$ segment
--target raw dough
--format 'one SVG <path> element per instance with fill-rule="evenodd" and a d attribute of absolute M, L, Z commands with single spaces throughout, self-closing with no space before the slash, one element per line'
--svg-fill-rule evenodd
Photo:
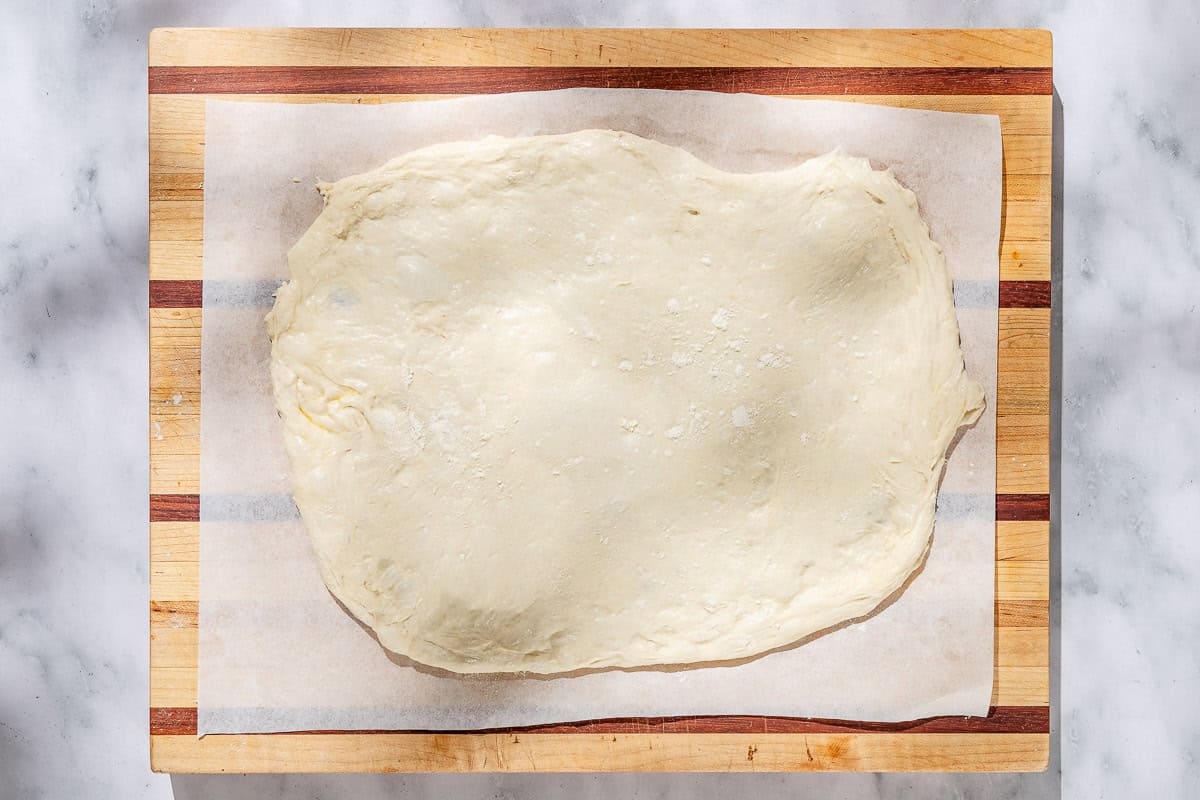
<path fill-rule="evenodd" d="M 930 544 L 936 491 L 945 454 L 957 429 L 981 413 L 983 392 L 964 372 L 947 269 L 909 191 L 865 160 L 833 152 L 779 173 L 722 173 L 680 149 L 620 132 L 595 131 L 437 145 L 409 153 L 374 171 L 323 186 L 327 207 L 288 255 L 293 279 L 281 287 L 269 318 L 274 394 L 285 425 L 294 494 L 330 591 L 392 651 L 453 672 L 534 672 L 724 661 L 763 653 L 872 611 L 915 571 Z"/>

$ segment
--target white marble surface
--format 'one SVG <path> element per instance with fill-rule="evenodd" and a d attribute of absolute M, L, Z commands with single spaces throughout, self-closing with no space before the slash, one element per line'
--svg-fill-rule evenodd
<path fill-rule="evenodd" d="M 0 221 L 0 797 L 178 798 L 587 797 L 720 797 L 752 793 L 760 797 L 1184 798 L 1200 795 L 1200 333 L 1200 106 L 1194 102 L 1200 71 L 1200 7 L 1192 0 L 1148 4 L 1028 3 L 926 2 L 701 3 L 417 2 L 346 0 L 335 4 L 289 1 L 189 3 L 178 0 L 8 0 L 0 6 L 0 82 L 6 104 L 0 139 L 0 165 L 8 182 Z M 1042 775 L 580 776 L 179 777 L 151 775 L 147 755 L 146 230 L 145 45 L 148 28 L 169 25 L 316 25 L 435 25 L 1044 27 L 1055 31 L 1057 89 L 1062 101 L 1061 339 L 1056 340 L 1062 459 L 1054 513 L 1061 522 L 1061 635 L 1055 638 L 1056 751 L 1051 770 Z"/>

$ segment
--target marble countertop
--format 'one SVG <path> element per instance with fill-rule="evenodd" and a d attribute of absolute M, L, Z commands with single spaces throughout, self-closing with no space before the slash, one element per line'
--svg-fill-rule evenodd
<path fill-rule="evenodd" d="M 333 5 L 285 1 L 186 3 L 166 0 L 8 0 L 0 9 L 1 84 L 8 109 L 0 139 L 0 161 L 10 189 L 0 209 L 0 791 L 0 798 L 258 798 L 726 796 L 793 797 L 1180 798 L 1200 795 L 1200 380 L 1200 106 L 1194 102 L 1200 71 L 1200 6 L 1191 0 L 1125 6 L 1068 0 L 1005 3 L 1001 14 L 973 1 L 900 3 L 823 0 L 792 9 L 789 3 L 499 2 L 349 0 Z M 195 776 L 174 778 L 149 773 L 147 740 L 147 274 L 145 50 L 148 29 L 171 25 L 846 27 L 1034 27 L 1052 29 L 1062 121 L 1055 166 L 1061 170 L 1061 260 L 1056 264 L 1055 419 L 1054 475 L 1055 599 L 1062 623 L 1052 645 L 1055 748 L 1050 771 L 1034 775 Z"/>

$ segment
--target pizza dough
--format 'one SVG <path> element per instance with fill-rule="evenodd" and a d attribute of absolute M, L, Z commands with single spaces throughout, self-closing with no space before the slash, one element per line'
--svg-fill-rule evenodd
<path fill-rule="evenodd" d="M 269 318 L 274 392 L 286 431 L 294 494 L 328 588 L 391 651 L 448 671 L 560 673 L 580 669 L 725 661 L 760 654 L 872 611 L 916 570 L 930 544 L 937 484 L 955 430 L 980 415 L 983 391 L 965 375 L 947 269 L 909 191 L 865 160 L 834 152 L 776 173 L 723 173 L 682 150 L 624 133 L 592 130 L 562 135 L 443 144 L 411 152 L 373 171 L 322 187 L 327 207 L 288 255 L 293 279 L 281 287 Z"/>

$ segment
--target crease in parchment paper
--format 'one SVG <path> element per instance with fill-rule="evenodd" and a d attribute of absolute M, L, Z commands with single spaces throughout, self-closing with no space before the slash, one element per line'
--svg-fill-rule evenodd
<path fill-rule="evenodd" d="M 938 715 L 987 715 L 993 672 L 996 346 L 1001 187 L 999 118 L 842 103 L 688 91 L 577 89 L 368 106 L 206 101 L 198 734 L 325 729 L 464 730 L 608 718 L 737 714 L 898 721 Z M 894 601 L 865 620 L 737 666 L 663 671 L 610 671 L 559 679 L 448 677 L 400 665 L 326 591 L 291 496 L 282 435 L 269 384 L 269 344 L 263 320 L 277 285 L 287 278 L 286 252 L 322 209 L 314 184 L 371 169 L 408 150 L 443 141 L 566 132 L 587 128 L 616 128 L 685 148 L 718 168 L 740 171 L 778 169 L 838 147 L 889 168 L 917 195 L 923 215 L 948 258 L 968 373 L 985 388 L 988 409 L 952 451 L 941 488 L 933 543 L 922 573 Z"/>

